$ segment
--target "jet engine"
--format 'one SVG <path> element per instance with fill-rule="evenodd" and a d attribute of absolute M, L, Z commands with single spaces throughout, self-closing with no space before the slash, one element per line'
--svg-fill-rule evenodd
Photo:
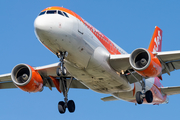
<path fill-rule="evenodd" d="M 43 82 L 42 78 L 39 73 L 35 70 L 34 69 L 34 68 L 26 64 L 18 64 L 20 65 L 16 65 L 13 69 L 11 73 L 11 77 L 14 84 L 19 88 L 24 91 L 29 92 L 35 92 L 42 91 L 43 87 Z"/>
<path fill-rule="evenodd" d="M 158 58 L 153 54 L 152 53 L 152 52 L 146 49 L 142 48 L 139 48 L 135 50 L 131 53 L 129 60 L 130 64 L 136 72 L 140 74 L 141 76 L 146 77 L 156 77 L 160 75 L 162 71 L 162 67 L 160 62 Z"/>

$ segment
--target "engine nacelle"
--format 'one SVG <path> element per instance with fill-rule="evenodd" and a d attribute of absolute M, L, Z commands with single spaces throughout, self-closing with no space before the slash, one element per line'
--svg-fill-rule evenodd
<path fill-rule="evenodd" d="M 30 66 L 26 64 L 18 64 L 20 65 L 16 65 L 13 69 L 11 73 L 11 77 L 14 84 L 19 88 L 24 91 L 29 92 L 35 92 L 42 91 L 43 87 L 43 82 L 42 78 L 39 73 Z"/>
<path fill-rule="evenodd" d="M 131 54 L 129 60 L 130 64 L 136 71 L 138 73 L 142 76 L 147 77 L 156 77 L 160 75 L 162 71 L 162 67 L 160 62 L 159 59 L 148 50 L 143 48 L 141 48 L 134 50 Z"/>

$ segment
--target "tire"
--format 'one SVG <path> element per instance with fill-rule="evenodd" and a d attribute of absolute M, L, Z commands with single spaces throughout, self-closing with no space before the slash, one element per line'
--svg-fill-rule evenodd
<path fill-rule="evenodd" d="M 142 96 L 141 98 L 142 94 L 139 90 L 136 94 L 136 100 L 138 104 L 142 104 L 143 103 L 143 99 Z"/>
<path fill-rule="evenodd" d="M 146 90 L 145 97 L 147 102 L 150 103 L 153 101 L 153 95 L 151 91 L 149 89 L 147 92 Z"/>
<path fill-rule="evenodd" d="M 72 113 L 75 111 L 75 104 L 73 100 L 69 100 L 67 104 L 69 112 Z"/>
<path fill-rule="evenodd" d="M 67 71 L 65 67 L 62 69 L 62 75 L 66 75 Z"/>
<path fill-rule="evenodd" d="M 59 68 L 57 68 L 56 71 L 57 76 L 61 76 L 61 69 Z"/>
<path fill-rule="evenodd" d="M 58 111 L 62 114 L 66 112 L 65 103 L 62 101 L 61 100 L 58 104 Z"/>

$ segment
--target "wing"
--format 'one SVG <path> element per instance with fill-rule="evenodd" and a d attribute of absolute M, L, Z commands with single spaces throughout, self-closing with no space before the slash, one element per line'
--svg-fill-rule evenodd
<path fill-rule="evenodd" d="M 132 68 L 129 62 L 130 54 L 126 54 L 124 55 L 112 55 L 110 56 L 110 60 L 109 62 L 111 67 L 119 73 L 123 78 L 127 80 L 131 83 L 137 82 L 137 79 L 141 80 L 142 78 L 142 76 L 135 72 Z M 157 56 L 161 63 L 163 67 L 162 74 L 167 73 L 170 75 L 170 72 L 176 70 L 180 69 L 180 51 L 171 51 L 167 52 L 156 52 L 152 53 L 155 54 Z"/>
<path fill-rule="evenodd" d="M 56 74 L 56 69 L 58 68 L 58 64 L 60 63 L 53 63 L 55 64 L 45 65 L 47 66 L 33 67 L 33 68 L 39 72 L 39 73 L 42 77 L 45 83 L 45 86 L 49 87 L 51 90 L 53 86 L 54 88 L 55 86 L 53 82 L 50 78 L 49 76 L 58 77 Z M 0 89 L 15 88 L 17 88 L 14 84 L 11 79 L 11 73 L 6 74 L 0 75 Z M 73 80 L 71 84 L 70 88 L 77 88 L 84 89 L 88 89 L 87 87 L 82 84 L 82 83 L 77 80 Z M 67 74 L 65 77 L 72 77 L 68 71 Z M 67 83 L 71 81 L 67 80 Z"/>
<path fill-rule="evenodd" d="M 169 95 L 180 94 L 180 86 L 175 86 L 177 87 L 162 87 L 161 90 L 164 94 Z"/>
<path fill-rule="evenodd" d="M 121 55 L 111 55 L 110 58 L 110 64 L 112 68 L 119 72 L 123 71 L 121 70 L 125 71 L 130 68 L 130 65 L 129 60 L 130 54 L 123 54 Z"/>
<path fill-rule="evenodd" d="M 157 55 L 159 59 L 163 65 L 164 66 L 163 73 L 168 73 L 170 76 L 170 72 L 176 70 L 180 69 L 180 51 L 171 51 L 167 52 L 158 52 L 154 54 L 158 54 Z"/>
<path fill-rule="evenodd" d="M 0 89 L 14 88 L 17 88 L 13 83 L 11 79 L 11 73 L 6 74 L 0 75 Z"/>

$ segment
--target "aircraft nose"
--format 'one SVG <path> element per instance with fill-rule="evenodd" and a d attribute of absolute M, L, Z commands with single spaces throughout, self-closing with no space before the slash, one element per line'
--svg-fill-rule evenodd
<path fill-rule="evenodd" d="M 35 30 L 36 32 L 40 30 L 41 31 L 49 31 L 50 29 L 49 22 L 48 24 L 48 20 L 49 19 L 45 18 L 45 16 L 39 16 L 35 19 L 34 24 Z"/>

